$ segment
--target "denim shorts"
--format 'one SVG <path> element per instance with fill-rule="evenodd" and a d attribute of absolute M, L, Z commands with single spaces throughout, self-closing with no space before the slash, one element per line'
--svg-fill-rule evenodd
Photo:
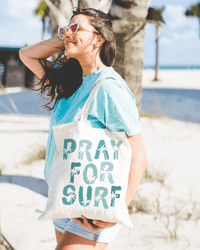
<path fill-rule="evenodd" d="M 71 219 L 65 218 L 61 219 L 55 219 L 53 220 L 53 224 L 56 230 L 60 231 L 60 232 L 64 233 L 64 231 L 67 231 L 80 236 L 88 239 L 91 240 L 102 243 L 108 243 L 112 242 L 119 231 L 121 226 L 120 224 L 117 224 L 111 227 L 101 230 L 94 232 L 92 232 L 88 229 L 80 225 L 75 221 Z"/>

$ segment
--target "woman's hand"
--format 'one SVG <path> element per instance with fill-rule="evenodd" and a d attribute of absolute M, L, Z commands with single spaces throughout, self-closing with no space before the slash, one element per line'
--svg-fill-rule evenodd
<path fill-rule="evenodd" d="M 95 232 L 106 228 L 111 227 L 117 224 L 118 223 L 106 222 L 99 220 L 95 220 L 87 219 L 85 216 L 81 215 L 81 218 L 73 218 L 73 220 L 77 222 L 80 225 L 87 228 L 92 232 Z"/>

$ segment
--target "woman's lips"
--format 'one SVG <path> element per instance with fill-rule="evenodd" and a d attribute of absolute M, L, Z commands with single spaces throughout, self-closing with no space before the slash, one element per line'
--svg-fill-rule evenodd
<path fill-rule="evenodd" d="M 67 42 L 66 41 L 65 46 L 67 46 L 71 44 L 75 44 L 75 42 Z"/>
<path fill-rule="evenodd" d="M 65 44 L 74 43 L 74 41 L 70 40 L 66 40 Z"/>

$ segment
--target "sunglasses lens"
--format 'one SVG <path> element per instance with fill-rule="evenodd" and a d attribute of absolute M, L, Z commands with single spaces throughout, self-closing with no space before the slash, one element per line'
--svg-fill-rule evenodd
<path fill-rule="evenodd" d="M 65 37 L 63 36 L 65 32 L 63 28 L 60 28 L 59 31 L 59 37 L 62 39 Z"/>
<path fill-rule="evenodd" d="M 78 25 L 76 24 L 72 24 L 74 25 L 71 25 L 70 29 L 71 29 L 74 34 L 77 30 Z"/>
<path fill-rule="evenodd" d="M 70 26 L 62 28 L 60 27 L 58 31 L 58 34 L 61 39 L 64 39 L 64 34 L 70 29 L 71 32 L 70 33 L 72 32 L 72 37 L 78 29 L 78 25 L 76 22 L 75 24 L 71 24 Z"/>

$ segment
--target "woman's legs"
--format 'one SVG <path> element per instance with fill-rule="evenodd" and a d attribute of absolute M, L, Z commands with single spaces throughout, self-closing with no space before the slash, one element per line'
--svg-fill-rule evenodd
<path fill-rule="evenodd" d="M 56 230 L 56 238 L 58 243 L 56 249 L 54 250 L 88 250 L 92 249 L 99 250 L 104 250 L 108 244 L 106 243 L 101 243 L 90 240 L 66 231 L 63 233 L 60 232 Z"/>
<path fill-rule="evenodd" d="M 58 243 L 61 238 L 63 234 L 63 233 L 55 229 L 56 240 L 57 242 Z"/>

